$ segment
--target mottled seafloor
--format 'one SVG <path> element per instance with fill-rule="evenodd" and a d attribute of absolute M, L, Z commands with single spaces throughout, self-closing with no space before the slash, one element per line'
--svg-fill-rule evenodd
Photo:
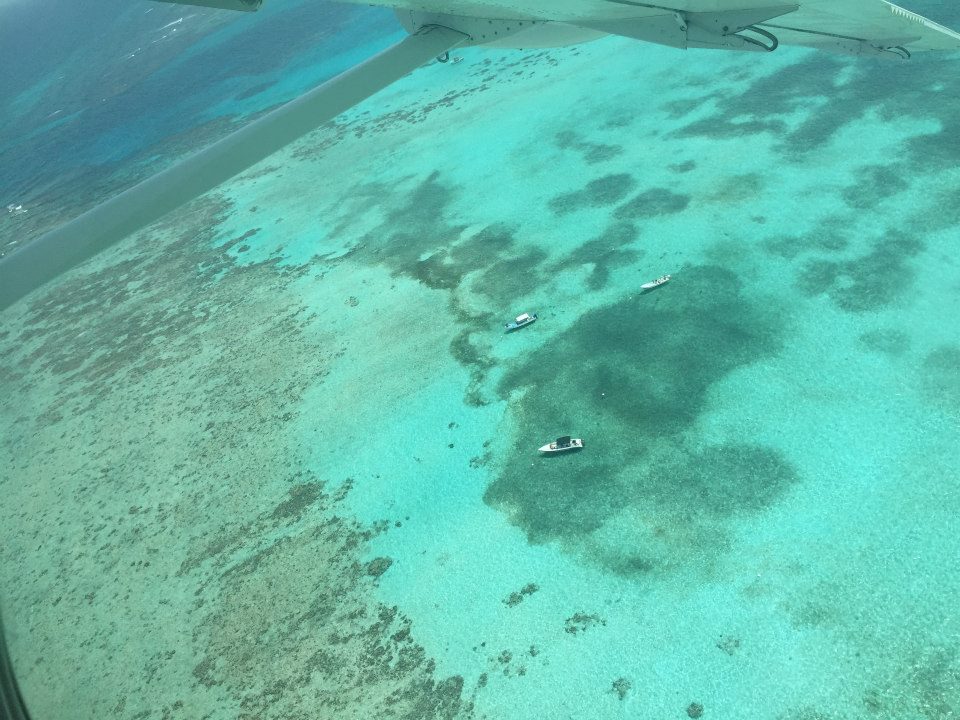
<path fill-rule="evenodd" d="M 960 717 L 960 442 L 960 264 L 960 57 L 926 56 L 907 63 L 856 60 L 785 49 L 770 56 L 689 53 L 609 39 L 575 48 L 529 52 L 463 50 L 459 64 L 432 64 L 236 180 L 109 251 L 5 313 L 0 331 L 3 608 L 23 686 L 37 718 L 563 718 L 948 719 Z M 537 446 L 565 432 L 586 438 L 582 454 L 551 459 L 537 457 Z M 525 310 L 541 319 L 520 333 L 503 335 L 502 322 Z M 675 279 L 651 294 L 639 284 L 667 271 Z"/>

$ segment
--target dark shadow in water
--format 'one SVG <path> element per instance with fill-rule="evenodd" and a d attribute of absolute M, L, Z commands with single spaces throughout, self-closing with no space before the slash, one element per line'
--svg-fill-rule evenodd
<path fill-rule="evenodd" d="M 550 273 L 579 267 L 585 264 L 592 264 L 593 268 L 586 279 L 587 288 L 598 292 L 606 286 L 611 272 L 619 268 L 627 267 L 643 256 L 644 250 L 631 247 L 639 238 L 638 230 L 632 223 L 618 222 L 608 227 L 597 237 L 582 244 L 561 261 L 552 264 L 549 269 Z"/>
<path fill-rule="evenodd" d="M 761 246 L 769 254 L 791 260 L 802 254 L 814 252 L 827 253 L 834 253 L 844 250 L 849 244 L 844 218 L 836 216 L 829 216 L 820 220 L 812 230 L 801 235 L 785 235 L 772 237 L 763 241 Z"/>
<path fill-rule="evenodd" d="M 843 190 L 842 195 L 845 203 L 851 208 L 857 210 L 863 210 L 872 209 L 882 201 L 908 189 L 909 184 L 902 176 L 902 170 L 897 163 L 887 165 L 873 165 L 859 168 L 855 182 Z"/>
<path fill-rule="evenodd" d="M 871 251 L 865 255 L 848 260 L 834 260 L 818 259 L 807 262 L 800 271 L 798 277 L 798 287 L 808 298 L 826 293 L 837 307 L 848 312 L 858 313 L 882 308 L 899 301 L 912 290 L 916 276 L 916 271 L 910 260 L 925 249 L 924 243 L 912 236 L 890 232 L 878 240 Z"/>
<path fill-rule="evenodd" d="M 562 194 L 555 197 L 549 202 L 550 210 L 559 215 L 563 215 L 583 209 L 608 207 L 615 204 L 622 200 L 636 185 L 636 181 L 631 175 L 624 173 L 608 175 L 589 181 L 582 190 Z"/>
<path fill-rule="evenodd" d="M 681 281 L 664 288 L 659 296 L 639 297 L 585 314 L 565 333 L 506 373 L 499 389 L 504 399 L 521 386 L 527 389 L 513 408 L 519 425 L 513 448 L 485 495 L 485 502 L 504 511 L 536 542 L 560 540 L 575 547 L 626 510 L 634 510 L 650 527 L 652 541 L 629 548 L 601 543 L 591 551 L 603 567 L 614 573 L 630 575 L 689 561 L 711 560 L 721 551 L 738 514 L 759 512 L 780 497 L 798 478 L 791 466 L 773 449 L 745 442 L 684 450 L 684 437 L 711 408 L 709 389 L 734 369 L 778 352 L 784 333 L 783 316 L 766 304 L 742 295 L 739 278 L 723 268 L 703 266 L 685 269 Z M 535 449 L 549 438 L 565 432 L 584 437 L 587 446 L 582 454 L 542 463 Z"/>
<path fill-rule="evenodd" d="M 937 120 L 941 130 L 923 134 L 905 141 L 907 151 L 903 161 L 887 166 L 899 168 L 897 174 L 903 177 L 942 171 L 960 165 L 960 94 L 960 78 L 955 71 L 956 61 L 950 53 L 926 53 L 909 62 L 884 62 L 867 59 L 850 59 L 817 53 L 801 61 L 753 81 L 738 93 L 726 84 L 706 83 L 716 88 L 693 99 L 663 107 L 675 118 L 681 118 L 696 107 L 711 106 L 715 111 L 675 131 L 672 136 L 723 139 L 769 133 L 773 136 L 784 159 L 801 157 L 830 143 L 839 132 L 851 124 L 860 122 L 866 113 L 876 113 L 883 122 L 916 119 Z M 806 118 L 790 130 L 783 119 L 806 107 L 810 110 Z M 960 18 L 948 18 L 947 22 L 960 22 Z"/>
<path fill-rule="evenodd" d="M 911 338 L 907 333 L 896 329 L 878 329 L 862 333 L 858 338 L 867 350 L 891 356 L 901 356 L 911 348 Z"/>
<path fill-rule="evenodd" d="M 946 344 L 935 349 L 926 355 L 921 366 L 921 376 L 924 395 L 929 403 L 952 412 L 960 412 L 960 345 L 954 344 Z"/>
<path fill-rule="evenodd" d="M 585 162 L 590 165 L 612 160 L 623 155 L 624 151 L 623 147 L 619 145 L 612 145 L 600 142 L 594 142 L 582 139 L 577 132 L 570 130 L 558 132 L 555 138 L 555 144 L 561 149 L 570 149 L 580 152 Z"/>
<path fill-rule="evenodd" d="M 616 209 L 614 216 L 619 220 L 629 221 L 679 213 L 685 210 L 691 200 L 691 196 L 675 193 L 667 188 L 654 188 L 641 193 Z"/>

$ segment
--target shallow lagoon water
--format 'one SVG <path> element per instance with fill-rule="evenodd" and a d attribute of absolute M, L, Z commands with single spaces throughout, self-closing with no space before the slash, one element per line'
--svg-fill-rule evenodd
<path fill-rule="evenodd" d="M 3 321 L 3 480 L 11 497 L 3 554 L 5 611 L 24 684 L 38 717 L 578 717 L 685 717 L 700 704 L 705 718 L 948 718 L 960 711 L 957 596 L 958 343 L 953 322 L 958 306 L 954 57 L 926 57 L 900 65 L 784 50 L 770 57 L 682 53 L 612 39 L 544 53 L 461 50 L 462 63 L 427 67 L 184 211 L 114 248 L 16 307 Z M 536 447 L 566 432 L 585 437 L 587 448 L 574 456 L 540 459 Z M 504 336 L 501 323 L 523 310 L 541 313 L 536 325 Z M 666 271 L 674 281 L 645 295 L 638 286 Z"/>

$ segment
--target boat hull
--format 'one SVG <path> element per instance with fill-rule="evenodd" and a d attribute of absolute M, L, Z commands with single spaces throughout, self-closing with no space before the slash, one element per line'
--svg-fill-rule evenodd
<path fill-rule="evenodd" d="M 521 323 L 518 323 L 514 321 L 505 325 L 505 331 L 509 333 L 520 329 L 534 323 L 537 319 L 537 316 L 532 316 L 531 318 Z"/>
<path fill-rule="evenodd" d="M 666 275 L 649 282 L 645 283 L 641 285 L 641 289 L 646 291 L 654 289 L 663 285 L 670 281 L 671 277 L 670 275 Z"/>
<path fill-rule="evenodd" d="M 582 440 L 578 439 L 573 441 L 568 445 L 556 448 L 555 443 L 549 443 L 539 448 L 538 451 L 544 454 L 558 454 L 582 450 L 584 446 Z"/>

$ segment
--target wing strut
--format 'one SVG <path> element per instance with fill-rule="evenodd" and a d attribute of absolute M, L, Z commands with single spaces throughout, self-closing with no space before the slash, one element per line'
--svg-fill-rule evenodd
<path fill-rule="evenodd" d="M 339 75 L 165 170 L 143 181 L 59 227 L 39 237 L 0 261 L 0 310 L 5 309 L 25 295 L 116 242 L 238 174 L 429 61 L 468 39 L 466 35 L 442 26 L 427 26 L 364 62 Z"/>

